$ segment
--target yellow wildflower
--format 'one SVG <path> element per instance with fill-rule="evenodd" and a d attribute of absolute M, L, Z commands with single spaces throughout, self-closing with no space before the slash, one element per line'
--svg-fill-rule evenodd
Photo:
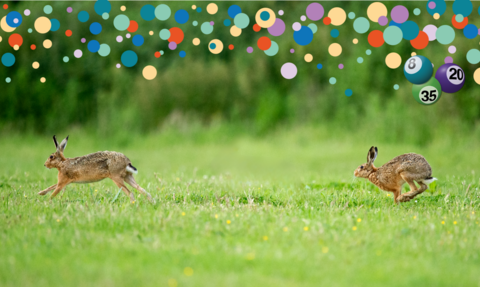
<path fill-rule="evenodd" d="M 452 222 L 454 223 L 455 226 L 457 223 L 457 221 Z"/>
<path fill-rule="evenodd" d="M 353 231 L 357 230 L 357 228 L 358 227 L 354 226 L 352 228 Z"/>
<path fill-rule="evenodd" d="M 194 272 L 192 268 L 190 267 L 185 267 L 184 272 L 185 275 L 188 276 L 192 276 Z"/>
<path fill-rule="evenodd" d="M 441 224 L 445 224 L 445 221 L 442 221 Z"/>
<path fill-rule="evenodd" d="M 226 223 L 229 224 L 232 222 L 229 220 L 227 220 Z"/>
<path fill-rule="evenodd" d="M 357 222 L 361 222 L 362 220 L 363 219 L 359 218 L 358 217 Z"/>
<path fill-rule="evenodd" d="M 329 250 L 328 247 L 322 247 L 322 253 L 328 253 Z"/>
<path fill-rule="evenodd" d="M 182 216 L 185 216 L 187 214 L 184 212 L 182 212 Z"/>
<path fill-rule="evenodd" d="M 168 286 L 171 287 L 176 287 L 178 286 L 178 282 L 174 279 L 172 278 L 168 280 Z"/>
<path fill-rule="evenodd" d="M 268 236 L 263 236 L 263 240 L 266 241 L 268 240 Z"/>
<path fill-rule="evenodd" d="M 288 230 L 288 227 L 284 227 L 283 230 L 285 232 L 289 231 Z"/>

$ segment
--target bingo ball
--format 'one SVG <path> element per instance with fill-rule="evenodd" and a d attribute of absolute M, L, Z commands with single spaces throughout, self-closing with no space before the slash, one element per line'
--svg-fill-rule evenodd
<path fill-rule="evenodd" d="M 465 75 L 463 69 L 457 65 L 452 63 L 448 63 L 439 67 L 435 75 L 435 77 L 440 83 L 442 90 L 447 93 L 454 93 L 460 90 L 463 86 L 465 82 Z"/>
<path fill-rule="evenodd" d="M 414 85 L 412 89 L 413 96 L 416 101 L 421 104 L 425 105 L 429 105 L 433 104 L 439 100 L 442 92 L 442 88 L 438 80 L 432 77 L 428 82 L 421 85 Z"/>
<path fill-rule="evenodd" d="M 418 85 L 426 83 L 433 75 L 433 67 L 431 61 L 427 58 L 423 56 L 413 56 L 406 61 L 404 68 L 404 74 L 408 81 L 414 84 Z"/>

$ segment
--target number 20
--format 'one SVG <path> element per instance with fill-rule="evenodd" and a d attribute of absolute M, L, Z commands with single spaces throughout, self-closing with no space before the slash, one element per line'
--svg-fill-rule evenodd
<path fill-rule="evenodd" d="M 458 80 L 462 81 L 464 77 L 464 74 L 462 70 L 461 69 L 457 69 L 454 67 L 453 67 L 449 69 L 449 72 L 454 72 L 450 75 L 449 79 L 452 80 Z"/>

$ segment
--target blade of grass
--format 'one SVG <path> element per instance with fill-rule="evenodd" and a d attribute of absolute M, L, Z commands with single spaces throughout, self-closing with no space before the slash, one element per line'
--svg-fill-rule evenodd
<path fill-rule="evenodd" d="M 93 203 L 95 203 L 95 197 L 94 196 L 92 187 L 89 187 L 90 192 L 92 199 Z"/>
<path fill-rule="evenodd" d="M 112 198 L 111 204 L 113 204 L 117 199 L 122 189 L 121 187 L 119 190 L 113 199 Z"/>

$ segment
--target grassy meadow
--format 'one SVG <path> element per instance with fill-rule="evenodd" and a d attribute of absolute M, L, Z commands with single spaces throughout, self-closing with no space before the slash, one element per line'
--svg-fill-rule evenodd
<path fill-rule="evenodd" d="M 13 286 L 295 286 L 478 286 L 480 281 L 479 196 L 479 149 L 464 151 L 452 147 L 448 140 L 423 147 L 411 145 L 379 144 L 378 166 L 400 153 L 415 152 L 423 154 L 431 164 L 439 184 L 410 202 L 395 206 L 391 194 L 380 190 L 365 180 L 353 178 L 353 170 L 364 161 L 372 140 L 366 138 L 332 137 L 317 127 L 273 132 L 267 137 L 241 136 L 220 138 L 217 131 L 178 133 L 173 131 L 136 138 L 127 144 L 87 136 L 79 130 L 72 133 L 65 153 L 68 158 L 106 149 L 124 152 L 138 169 L 137 182 L 153 195 L 157 202 L 154 206 L 137 192 L 134 204 L 108 179 L 94 184 L 71 185 L 52 201 L 37 195 L 38 191 L 55 183 L 56 170 L 46 170 L 42 165 L 54 148 L 51 138 L 46 136 L 11 135 L 0 139 L 0 230 L 1 251 L 0 262 L 0 286 Z M 464 144 L 479 144 L 473 139 L 465 140 Z"/>
<path fill-rule="evenodd" d="M 373 49 L 368 43 L 368 34 L 355 33 L 352 18 L 339 27 L 339 38 L 329 36 L 334 27 L 317 22 L 318 29 L 310 46 L 296 45 L 290 25 L 306 12 L 307 1 L 236 2 L 252 20 L 240 37 L 232 37 L 222 23 L 232 2 L 218 2 L 219 12 L 215 15 L 190 11 L 191 4 L 205 9 L 208 2 L 167 1 L 172 10 L 188 9 L 192 19 L 180 25 L 172 17 L 165 21 L 141 21 L 140 12 L 146 1 L 112 1 L 112 13 L 107 21 L 95 13 L 93 1 L 9 1 L 9 11 L 30 9 L 32 14 L 16 30 L 26 41 L 17 52 L 6 44 L 9 34 L 0 30 L 0 53 L 13 52 L 17 60 L 14 66 L 0 70 L 0 286 L 302 286 L 480 286 L 480 196 L 480 99 L 477 85 L 472 78 L 477 65 L 468 64 L 465 55 L 471 48 L 478 48 L 478 40 L 464 38 L 460 29 L 454 41 L 458 52 L 450 54 L 447 46 L 433 41 L 423 50 L 414 50 L 408 41 Z M 136 199 L 133 203 L 108 179 L 97 183 L 69 186 L 53 200 L 36 194 L 56 182 L 57 170 L 48 170 L 42 165 L 54 150 L 53 133 L 60 140 L 70 135 L 65 157 L 75 157 L 102 150 L 113 150 L 126 154 L 139 171 L 136 181 L 155 197 L 153 205 L 135 191 Z M 402 153 L 415 152 L 426 156 L 438 181 L 411 202 L 395 205 L 391 193 L 383 192 L 366 180 L 353 178 L 353 171 L 366 161 L 367 151 L 373 144 L 379 148 L 377 167 Z M 412 97 L 412 84 L 407 81 L 401 68 L 389 69 L 384 58 L 393 51 L 401 55 L 403 63 L 414 53 L 427 56 L 437 68 L 448 55 L 464 69 L 467 81 L 460 92 L 445 95 L 432 106 L 420 106 Z M 254 33 L 252 16 L 262 7 L 285 11 L 286 33 L 274 39 L 280 47 L 277 56 L 269 57 L 257 47 L 250 55 L 245 48 L 255 46 L 259 37 L 269 35 L 266 29 Z M 452 2 L 447 2 L 447 12 L 435 22 L 425 9 L 427 2 L 386 1 L 387 8 L 404 4 L 421 30 L 428 24 L 451 25 Z M 115 42 L 119 33 L 113 26 L 113 17 L 121 13 L 120 5 L 128 6 L 124 14 L 140 24 L 137 33 L 146 37 L 144 46 L 133 47 L 131 41 Z M 27 32 L 46 4 L 53 5 L 52 15 L 62 23 L 59 31 L 43 34 Z M 161 29 L 180 26 L 186 36 L 176 52 L 168 49 L 168 42 L 157 36 Z M 338 6 L 361 17 L 367 17 L 367 1 L 322 2 L 326 11 Z M 107 58 L 88 51 L 81 38 L 109 44 L 113 49 Z M 116 69 L 123 51 L 133 48 L 140 57 L 136 67 Z M 236 47 L 214 56 L 206 46 L 214 37 Z M 296 63 L 299 72 L 293 80 L 285 80 L 279 71 L 285 62 Z M 191 22 L 215 21 L 215 29 L 210 36 L 202 34 Z M 142 68 L 152 64 L 159 70 L 156 80 L 148 81 L 142 77 Z M 328 48 L 332 42 L 343 45 L 342 57 L 329 57 Z M 87 27 L 97 20 L 105 29 L 100 35 L 92 35 Z M 83 9 L 92 15 L 87 23 L 79 22 L 76 14 Z M 54 43 L 51 49 L 40 48 L 47 38 Z M 85 51 L 81 59 L 72 57 L 76 48 Z M 480 27 L 479 17 L 470 17 L 468 22 Z M 372 23 L 370 30 L 385 30 L 378 23 Z M 201 46 L 191 45 L 193 37 L 200 37 Z M 311 64 L 303 59 L 306 53 L 314 55 Z M 163 57 L 155 58 L 154 51 L 165 50 Z M 66 40 L 64 30 L 71 29 L 74 34 Z M 416 7 L 423 11 L 418 17 L 411 13 Z M 329 83 L 330 76 L 339 79 L 335 86 Z M 184 59 L 177 56 L 180 49 L 188 54 Z M 351 97 L 344 96 L 347 88 L 354 90 Z M 40 69 L 32 69 L 32 62 L 39 61 Z M 40 47 L 34 52 L 28 48 L 32 43 Z M 74 13 L 65 12 L 71 5 Z"/>

